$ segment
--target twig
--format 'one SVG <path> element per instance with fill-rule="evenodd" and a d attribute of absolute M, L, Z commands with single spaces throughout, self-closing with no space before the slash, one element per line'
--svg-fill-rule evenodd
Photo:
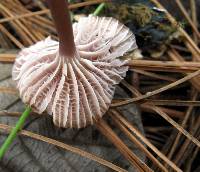
<path fill-rule="evenodd" d="M 191 151 L 191 148 L 189 148 L 194 146 L 195 145 L 190 145 L 190 140 L 187 139 L 181 146 L 180 148 L 179 146 L 178 154 L 177 152 L 175 159 L 174 157 L 174 162 L 180 165 L 180 164 L 184 162 L 185 155 L 183 155 L 187 153 L 187 151 Z M 195 125 L 193 127 L 193 135 L 196 135 L 197 138 L 200 139 L 200 130 L 199 125 L 200 121 L 200 117 L 198 116 L 196 120 Z"/>
<path fill-rule="evenodd" d="M 140 171 L 153 171 L 150 168 L 137 157 L 124 143 L 113 131 L 103 119 L 98 119 L 100 120 L 96 122 L 95 125 L 107 139 L 111 141 L 118 149 L 130 163 L 134 166 Z"/>
<path fill-rule="evenodd" d="M 82 156 L 97 162 L 109 168 L 119 172 L 127 172 L 126 170 L 121 168 L 121 167 L 115 165 L 110 162 L 107 161 L 93 154 L 89 153 L 85 151 L 63 143 L 53 139 L 37 134 L 34 133 L 29 131 L 23 130 L 22 130 L 18 133 L 21 135 L 23 135 L 34 139 L 48 143 L 56 146 L 66 150 Z M 0 124 L 0 129 L 2 129 L 9 132 L 12 130 L 12 127 L 8 126 L 9 125 Z"/>
<path fill-rule="evenodd" d="M 132 125 L 126 120 L 121 115 L 115 111 L 113 111 L 115 115 L 115 118 L 122 122 L 127 128 L 131 131 L 144 143 L 155 153 L 170 166 L 176 171 L 181 172 L 182 170 L 180 169 L 171 161 L 162 153 L 153 145 L 147 140 L 149 139 L 147 139 Z"/>
<path fill-rule="evenodd" d="M 168 54 L 171 59 L 177 62 L 184 62 L 185 61 L 184 57 L 183 57 L 174 49 L 172 49 L 168 51 Z M 200 91 L 200 86 L 199 77 L 194 77 L 196 78 L 192 78 L 190 81 L 195 88 Z M 189 43 L 188 45 L 190 46 Z"/>
<path fill-rule="evenodd" d="M 176 148 L 179 142 L 181 135 L 180 131 L 177 136 L 172 146 L 171 147 L 170 151 L 168 155 L 168 157 L 170 160 L 172 156 L 175 151 Z M 185 127 L 187 122 L 190 116 L 194 106 L 192 104 L 187 110 L 186 115 L 184 117 L 183 122 L 182 120 L 181 125 L 184 129 Z M 198 93 L 196 90 L 192 98 L 193 101 L 197 99 Z"/>
<path fill-rule="evenodd" d="M 141 70 L 133 69 L 134 72 L 147 76 L 154 78 L 163 80 L 171 82 L 177 81 L 175 80 L 177 79 L 170 77 L 158 74 L 156 74 L 154 73 Z"/>
<path fill-rule="evenodd" d="M 146 99 L 142 102 L 135 102 L 140 105 L 150 104 L 148 103 L 158 106 L 187 106 L 200 107 L 200 101 L 190 101 L 184 100 L 186 101 L 182 100 L 167 100 L 151 99 Z M 113 102 L 115 103 L 119 102 L 120 104 L 120 102 L 125 100 L 129 100 L 131 98 L 125 98 L 121 99 L 114 99 Z"/>
<path fill-rule="evenodd" d="M 163 87 L 154 91 L 146 93 L 145 95 L 142 95 L 135 98 L 131 98 L 128 100 L 123 101 L 118 103 L 114 103 L 110 106 L 113 107 L 117 107 L 129 104 L 137 101 L 142 101 L 140 100 L 146 99 L 150 97 L 160 93 L 169 89 L 185 82 L 195 77 L 196 75 L 197 77 L 200 73 L 200 70 L 197 71 L 188 75 L 181 79 L 177 80 L 177 81 Z"/>
<path fill-rule="evenodd" d="M 148 103 L 151 103 L 155 105 L 162 106 L 191 106 L 196 107 L 194 106 L 200 107 L 200 101 L 194 101 L 196 100 L 191 101 L 175 100 L 160 100 L 146 99 L 147 104 Z"/>
<path fill-rule="evenodd" d="M 41 10 L 36 12 L 32 12 L 25 14 L 12 17 L 11 17 L 0 19 L 0 23 L 8 22 L 13 20 L 17 20 L 23 18 L 33 17 L 34 16 L 46 14 L 50 13 L 49 9 L 44 9 L 46 10 Z M 92 5 L 98 4 L 104 2 L 108 2 L 108 0 L 92 0 L 90 1 L 83 2 L 81 3 L 71 4 L 69 5 L 69 9 L 74 9 L 87 6 Z"/>
<path fill-rule="evenodd" d="M 186 165 L 185 172 L 191 172 L 192 170 L 193 165 L 192 165 L 195 159 L 198 155 L 199 151 L 199 148 L 196 148 L 192 154 L 191 157 L 187 158 L 189 159 Z"/>
<path fill-rule="evenodd" d="M 197 29 L 198 26 L 197 13 L 196 7 L 196 3 L 195 0 L 190 0 L 191 13 L 191 17 L 193 22 Z M 198 43 L 198 39 L 195 33 L 193 33 L 194 40 L 197 45 Z"/>
<path fill-rule="evenodd" d="M 17 47 L 21 49 L 22 48 L 24 47 L 23 44 L 16 39 L 4 26 L 0 24 L 0 31 L 6 35 Z"/>
<path fill-rule="evenodd" d="M 155 111 L 156 112 L 172 125 L 180 132 L 185 136 L 191 141 L 197 145 L 199 148 L 200 146 L 200 142 L 198 140 L 185 130 L 177 123 L 165 113 L 162 110 L 162 109 L 152 104 L 147 104 L 146 107 Z M 129 90 L 137 96 L 139 97 L 142 94 L 136 90 L 133 86 L 130 86 L 126 88 L 130 89 Z"/>
<path fill-rule="evenodd" d="M 21 112 L 10 112 L 6 110 L 2 110 L 1 112 L 0 110 L 0 116 L 15 116 L 19 117 L 21 114 Z"/>
<path fill-rule="evenodd" d="M 0 93 L 4 93 L 13 94 L 18 94 L 18 92 L 15 88 L 3 87 L 0 86 Z"/>
<path fill-rule="evenodd" d="M 193 30 L 199 39 L 200 39 L 200 34 L 196 26 L 193 22 L 190 17 L 186 11 L 185 7 L 183 5 L 180 0 L 175 0 L 176 3 L 184 16 L 191 26 Z"/>
<path fill-rule="evenodd" d="M 171 117 L 174 118 L 183 118 L 185 114 L 183 112 L 176 110 L 163 107 L 160 107 L 160 109 Z M 148 108 L 148 105 L 147 108 L 145 104 L 143 104 L 141 105 L 140 106 L 142 110 L 142 111 L 147 112 L 156 113 L 156 112 Z"/>
<path fill-rule="evenodd" d="M 184 127 L 182 127 L 171 118 L 158 107 L 154 106 L 149 106 L 149 108 L 154 110 L 155 111 L 160 115 L 167 121 L 172 125 L 181 133 L 185 136 L 191 141 L 197 145 L 199 148 L 200 146 L 200 142 L 193 136 L 185 130 L 182 128 Z"/>
<path fill-rule="evenodd" d="M 147 67 L 147 70 L 149 66 L 156 67 L 165 68 L 165 67 L 169 68 L 172 67 L 189 68 L 196 68 L 196 69 L 200 68 L 200 63 L 196 62 L 192 62 L 180 61 L 161 61 L 145 60 L 130 60 L 128 64 L 130 66 L 135 68 L 136 67 Z"/>
<path fill-rule="evenodd" d="M 126 134 L 128 138 L 142 150 L 151 161 L 152 159 L 152 163 L 153 162 L 163 171 L 167 172 L 168 170 L 154 157 L 142 143 L 141 144 L 139 140 L 138 142 L 138 140 L 132 133 L 128 131 L 128 129 L 121 124 L 120 121 L 118 121 L 115 117 L 115 115 L 111 115 L 113 114 L 108 112 L 112 119 L 119 128 Z M 112 113 L 112 110 L 111 111 Z"/>

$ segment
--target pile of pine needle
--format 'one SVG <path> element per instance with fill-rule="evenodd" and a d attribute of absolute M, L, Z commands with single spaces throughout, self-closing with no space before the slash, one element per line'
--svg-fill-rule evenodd
<path fill-rule="evenodd" d="M 198 153 L 200 145 L 200 122 L 199 109 L 200 103 L 199 99 L 200 83 L 200 50 L 198 46 L 200 38 L 200 34 L 198 26 L 195 0 L 190 0 L 190 10 L 186 10 L 181 1 L 175 0 L 177 8 L 181 12 L 186 24 L 184 27 L 192 31 L 188 34 L 183 28 L 181 21 L 176 21 L 172 15 L 160 4 L 158 0 L 149 0 L 148 4 L 139 3 L 132 6 L 120 5 L 120 9 L 110 2 L 106 2 L 106 7 L 101 14 L 102 16 L 109 14 L 117 18 L 123 22 L 133 30 L 139 43 L 139 47 L 143 55 L 143 59 L 134 59 L 129 62 L 130 70 L 126 79 L 122 81 L 120 85 L 131 96 L 126 99 L 114 99 L 110 108 L 107 113 L 114 123 L 138 149 L 142 150 L 146 156 L 147 160 L 144 164 L 118 136 L 104 119 L 95 124 L 98 129 L 113 143 L 124 157 L 136 168 L 140 171 L 199 171 Z M 17 52 L 24 47 L 29 46 L 41 40 L 50 35 L 57 40 L 56 32 L 49 12 L 43 0 L 33 1 L 27 1 L 13 0 L 11 4 L 9 0 L 1 0 L 0 5 L 0 63 L 13 63 L 15 59 Z M 127 171 L 109 162 L 104 159 L 74 147 L 29 131 L 22 130 L 20 134 L 55 145 L 64 149 L 78 154 L 91 159 L 116 171 Z M 141 109 L 142 120 L 144 127 L 145 135 L 138 131 L 135 126 L 126 119 L 121 111 L 117 110 L 117 108 L 131 103 L 136 103 Z M 72 11 L 72 19 L 78 18 L 77 13 L 89 12 L 106 0 L 92 0 L 76 3 L 73 1 L 69 7 Z M 13 94 L 17 94 L 17 89 L 5 87 L 0 87 L 0 93 Z M 19 112 L 12 112 L 0 111 L 0 115 L 17 116 L 22 114 Z M 11 126 L 0 124 L 0 130 L 7 132 L 11 130 Z M 157 40 L 158 33 L 160 37 Z"/>

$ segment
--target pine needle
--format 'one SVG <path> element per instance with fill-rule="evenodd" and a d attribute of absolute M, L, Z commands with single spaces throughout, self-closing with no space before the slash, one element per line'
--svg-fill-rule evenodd
<path fill-rule="evenodd" d="M 29 131 L 23 130 L 22 130 L 18 133 L 21 135 L 23 135 L 37 140 L 45 142 L 49 144 L 51 144 L 66 150 L 82 156 L 97 162 L 109 168 L 118 172 L 127 172 L 127 171 L 105 160 L 95 155 L 74 147 L 63 143 L 53 139 L 37 134 Z M 10 132 L 12 129 L 13 128 L 9 126 L 4 124 L 0 124 L 0 129 L 2 129 L 8 132 Z"/>

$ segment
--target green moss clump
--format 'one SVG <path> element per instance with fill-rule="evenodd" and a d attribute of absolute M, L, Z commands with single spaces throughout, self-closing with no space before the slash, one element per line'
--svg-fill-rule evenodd
<path fill-rule="evenodd" d="M 130 13 L 132 17 L 133 20 L 141 27 L 145 26 L 146 24 L 150 23 L 153 16 L 154 15 L 156 14 L 153 10 L 146 6 L 142 4 L 138 4 L 129 8 L 131 8 L 131 9 Z"/>
<path fill-rule="evenodd" d="M 132 30 L 136 36 L 137 43 L 140 48 L 144 52 L 150 53 L 151 55 L 152 49 L 155 53 L 156 51 L 160 52 L 163 51 L 163 47 L 167 46 L 172 40 L 174 33 L 176 33 L 178 26 L 173 26 L 169 21 L 166 16 L 164 12 L 157 10 L 154 9 L 151 5 L 149 6 L 145 4 L 139 3 L 135 3 L 131 5 L 132 4 L 121 4 L 111 5 L 107 7 L 107 14 L 118 19 Z"/>

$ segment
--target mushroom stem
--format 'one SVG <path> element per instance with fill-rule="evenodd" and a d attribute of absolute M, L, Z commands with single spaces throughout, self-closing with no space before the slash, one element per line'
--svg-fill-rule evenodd
<path fill-rule="evenodd" d="M 61 56 L 64 56 L 68 58 L 70 57 L 74 57 L 75 51 L 75 46 L 73 32 L 72 26 L 70 18 L 69 9 L 65 7 L 68 7 L 68 2 L 65 0 L 47 0 L 47 2 L 51 12 L 55 25 L 58 34 L 59 40 L 59 52 Z"/>

